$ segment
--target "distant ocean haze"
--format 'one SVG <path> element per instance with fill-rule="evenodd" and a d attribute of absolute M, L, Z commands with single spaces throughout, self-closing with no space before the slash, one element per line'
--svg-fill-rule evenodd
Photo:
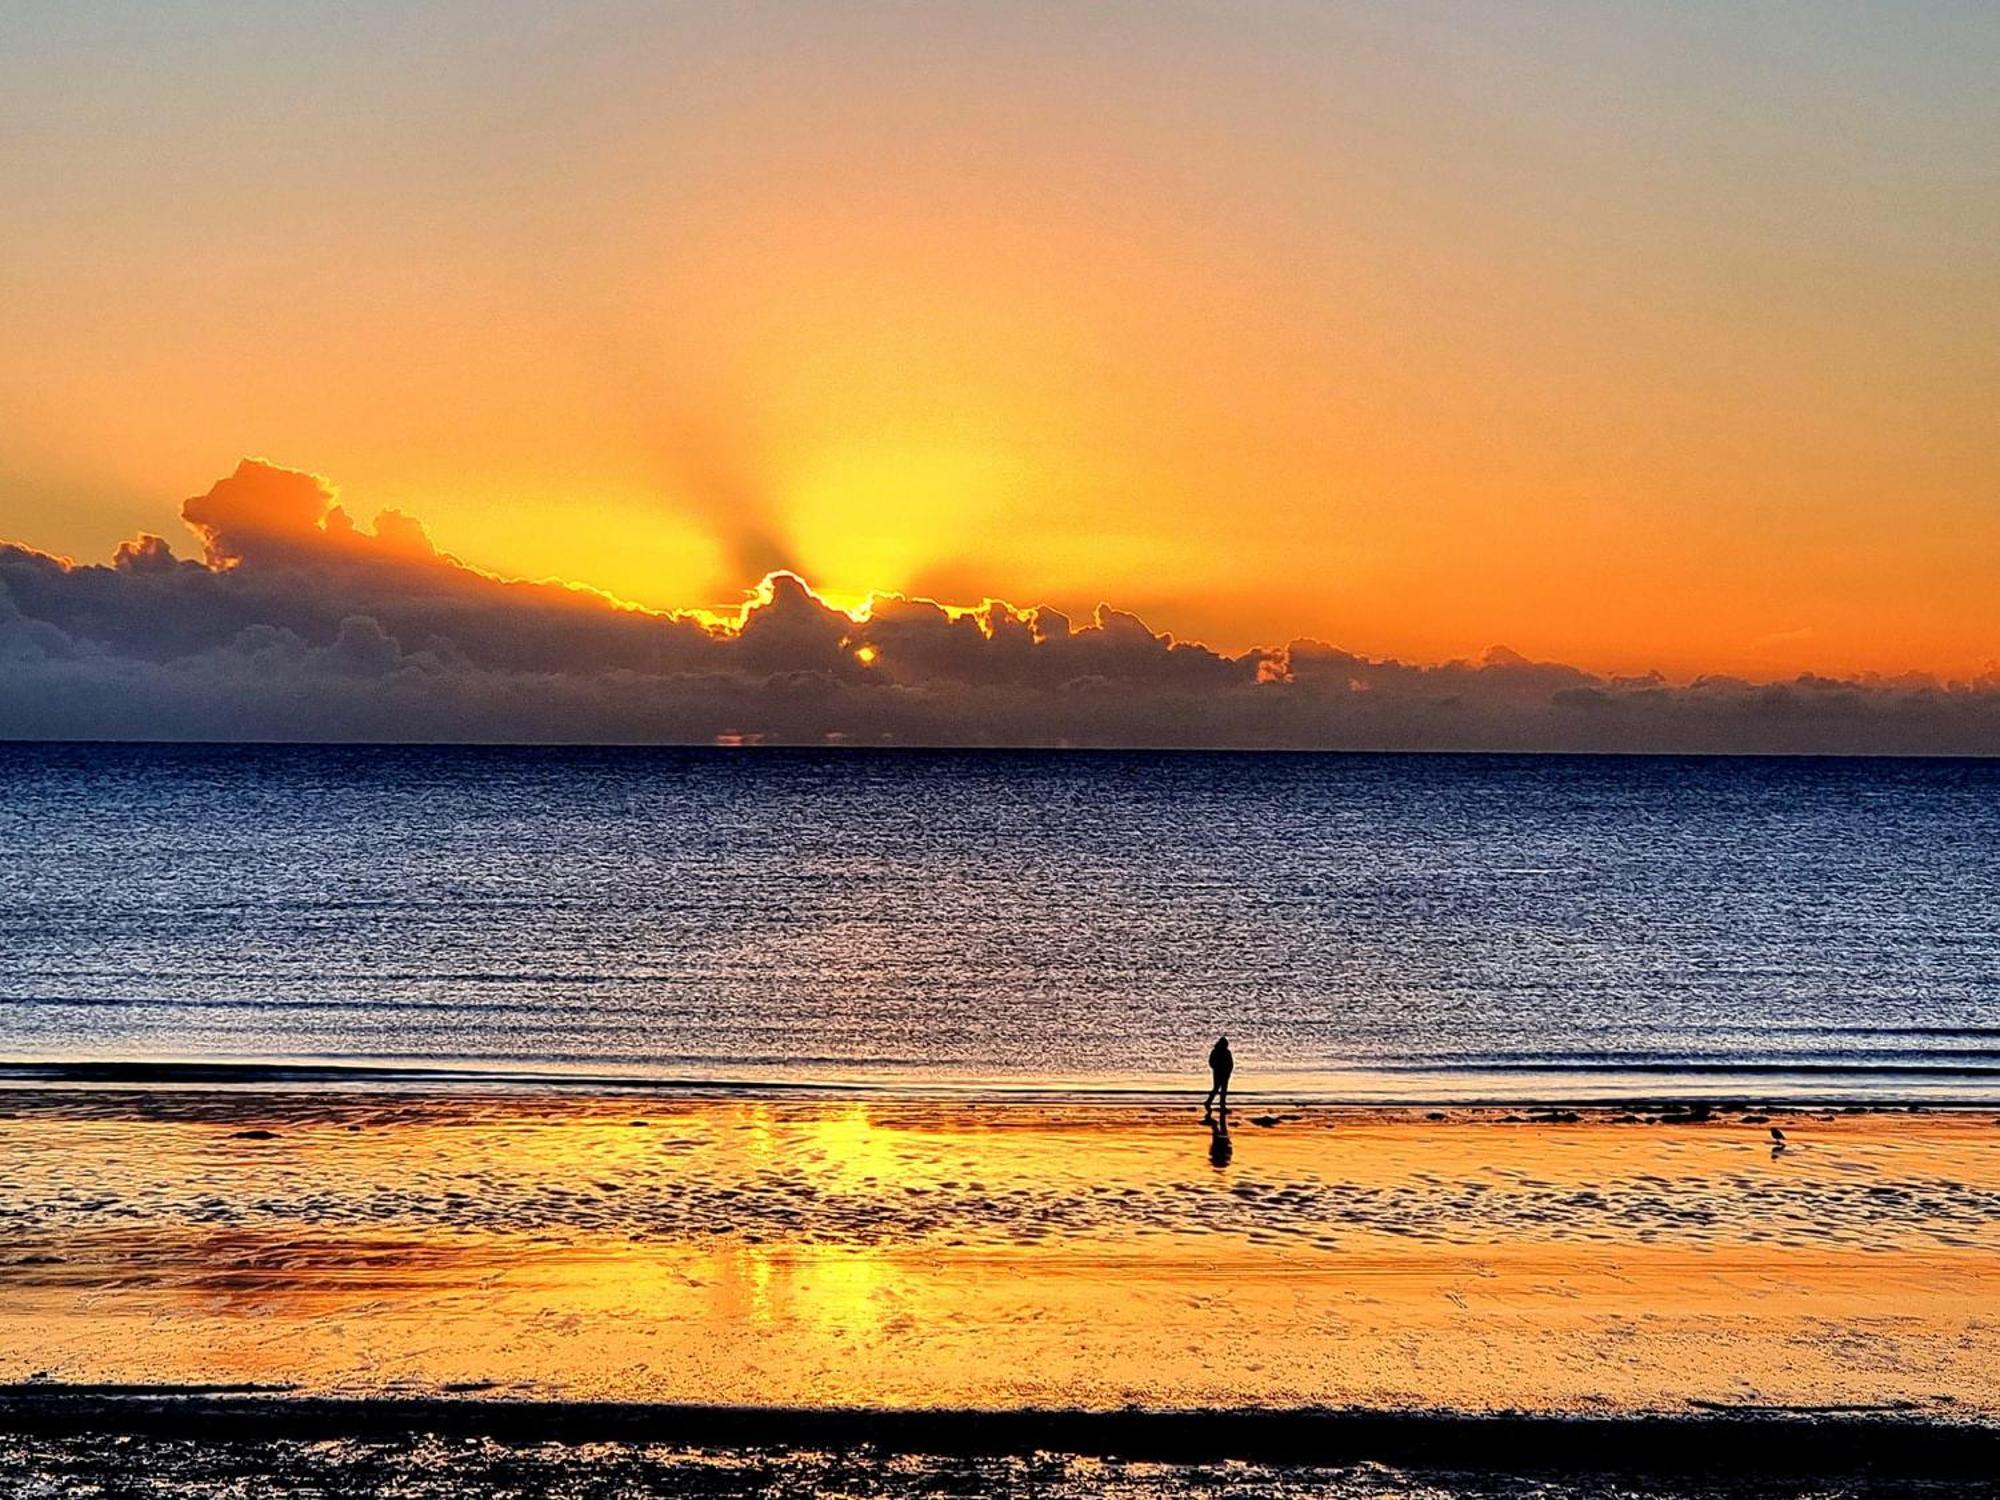
<path fill-rule="evenodd" d="M 2000 763 L 1971 761 L 1319 755 L 10 745 L 0 752 L 0 1058 L 361 1061 L 704 1080 L 902 1087 L 1201 1088 L 1214 1035 L 1231 1035 L 1241 1094 L 1406 1098 L 1725 1096 L 2000 1098 Z"/>

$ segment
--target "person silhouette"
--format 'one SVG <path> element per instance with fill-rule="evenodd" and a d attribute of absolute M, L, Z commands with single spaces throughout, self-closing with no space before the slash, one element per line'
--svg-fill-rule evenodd
<path fill-rule="evenodd" d="M 1208 1062 L 1211 1072 L 1212 1084 L 1203 1104 L 1203 1119 L 1210 1119 L 1219 1100 L 1222 1116 L 1226 1119 L 1228 1103 L 1227 1095 L 1234 1064 L 1227 1037 L 1220 1035 L 1209 1053 Z"/>

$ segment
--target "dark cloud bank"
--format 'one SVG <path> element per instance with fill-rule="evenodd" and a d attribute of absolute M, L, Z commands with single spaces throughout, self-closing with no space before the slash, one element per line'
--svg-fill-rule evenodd
<path fill-rule="evenodd" d="M 1678 686 L 1657 677 L 1609 679 L 1495 649 L 1481 662 L 1422 667 L 1365 658 L 1311 640 L 1230 657 L 1153 632 L 1134 616 L 1104 607 L 1090 621 L 1000 605 L 956 616 L 922 600 L 884 600 L 862 624 L 822 604 L 794 577 L 776 574 L 736 628 L 624 608 L 586 590 L 492 578 L 434 550 L 415 520 L 386 511 L 369 531 L 356 526 L 313 477 L 250 461 L 182 509 L 205 555 L 183 560 L 156 536 L 125 544 L 109 565 L 76 566 L 23 547 L 0 545 L 0 738 L 394 741 L 823 743 L 2000 754 L 2000 675 L 1970 683 L 1809 677 L 1762 685 L 1717 676 Z"/>

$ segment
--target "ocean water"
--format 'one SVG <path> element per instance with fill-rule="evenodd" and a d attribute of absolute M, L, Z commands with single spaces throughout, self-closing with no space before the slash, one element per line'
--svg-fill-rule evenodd
<path fill-rule="evenodd" d="M 1650 1097 L 2000 1099 L 2000 762 L 1556 757 L 0 745 L 0 1060 L 375 1061 L 540 1073 L 934 1088 L 1191 1086 L 1215 1032 L 1231 1034 L 1243 1091 L 1344 1098 Z"/>

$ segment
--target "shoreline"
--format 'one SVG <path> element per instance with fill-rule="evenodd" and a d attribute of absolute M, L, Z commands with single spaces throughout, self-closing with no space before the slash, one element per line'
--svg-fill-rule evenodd
<path fill-rule="evenodd" d="M 141 1089 L 231 1092 L 290 1087 L 371 1088 L 446 1094 L 493 1088 L 519 1094 L 658 1096 L 669 1099 L 860 1099 L 884 1102 L 1168 1107 L 1201 1097 L 1205 1090 L 1192 1074 L 1183 1082 L 932 1077 L 917 1081 L 862 1077 L 719 1076 L 535 1067 L 478 1060 L 425 1062 L 371 1059 L 36 1058 L 0 1056 L 0 1096 L 31 1090 Z M 1232 1114 L 1277 1109 L 1416 1111 L 1432 1109 L 1641 1111 L 1833 1111 L 1845 1114 L 2000 1111 L 2000 1069 L 1790 1067 L 1778 1065 L 1706 1071 L 1664 1065 L 1553 1069 L 1468 1070 L 1466 1077 L 1630 1076 L 1647 1081 L 1681 1079 L 1681 1085 L 1614 1091 L 1552 1088 L 1514 1092 L 1399 1092 L 1381 1085 L 1402 1075 L 1390 1071 L 1352 1076 L 1379 1084 L 1375 1091 L 1282 1084 L 1232 1090 Z M 1771 1087 L 1775 1079 L 1813 1076 L 1891 1078 L 1996 1078 L 1993 1089 L 1952 1094 L 1922 1091 L 1817 1092 Z"/>
<path fill-rule="evenodd" d="M 87 1436 L 174 1437 L 197 1433 L 204 1443 L 369 1441 L 402 1442 L 420 1438 L 489 1439 L 508 1445 L 644 1444 L 703 1451 L 799 1450 L 971 1458 L 1046 1454 L 1177 1464 L 1236 1461 L 1294 1468 L 1382 1464 L 1418 1469 L 1547 1475 L 1597 1474 L 1777 1478 L 1865 1473 L 1906 1477 L 1989 1477 L 2000 1470 L 2000 1422 L 1915 1418 L 1892 1406 L 1870 1411 L 1833 1408 L 1687 1413 L 1639 1412 L 1597 1415 L 1340 1408 L 1158 1410 L 1011 1409 L 1002 1411 L 499 1399 L 473 1395 L 329 1397 L 198 1387 L 118 1387 L 0 1385 L 0 1435 L 39 1438 Z"/>

